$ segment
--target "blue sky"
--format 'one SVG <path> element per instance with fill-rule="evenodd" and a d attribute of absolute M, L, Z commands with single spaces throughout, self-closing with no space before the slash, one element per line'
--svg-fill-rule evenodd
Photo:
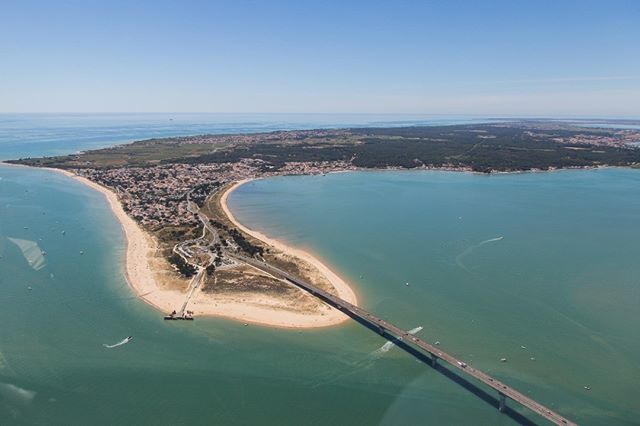
<path fill-rule="evenodd" d="M 632 116 L 640 117 L 640 1 L 396 1 L 147 1 L 62 1 L 0 0 L 0 112 L 360 112 L 383 113 Z"/>

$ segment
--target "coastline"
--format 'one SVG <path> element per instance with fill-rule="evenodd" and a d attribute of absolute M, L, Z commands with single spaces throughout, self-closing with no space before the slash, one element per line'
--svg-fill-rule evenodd
<path fill-rule="evenodd" d="M 352 304 L 357 305 L 357 298 L 353 289 L 339 276 L 317 258 L 303 250 L 288 246 L 280 241 L 266 236 L 258 231 L 249 228 L 238 221 L 229 209 L 227 202 L 228 196 L 240 186 L 256 179 L 246 179 L 233 183 L 222 195 L 220 200 L 221 206 L 225 214 L 232 223 L 242 231 L 267 244 L 285 253 L 304 260 L 316 267 L 331 283 L 338 293 L 339 297 L 346 300 Z M 333 309 L 338 313 L 340 311 Z"/>
<path fill-rule="evenodd" d="M 168 288 L 154 272 L 151 263 L 158 258 L 157 252 L 158 248 L 157 242 L 130 217 L 125 212 L 115 192 L 86 178 L 65 170 L 45 167 L 40 169 L 62 174 L 102 194 L 105 198 L 111 211 L 121 227 L 125 243 L 124 266 L 125 279 L 135 296 L 165 314 L 181 306 L 185 298 L 188 281 L 182 289 Z M 198 290 L 192 299 L 190 307 L 196 316 L 219 317 L 264 326 L 280 328 L 317 328 L 337 325 L 346 321 L 350 318 L 333 307 L 323 304 L 319 312 L 310 313 L 286 311 L 277 300 L 261 295 L 241 297 L 211 296 Z M 235 182 L 223 195 L 221 201 L 224 212 L 232 223 L 245 232 L 262 241 L 266 244 L 271 245 L 292 256 L 300 258 L 316 267 L 332 284 L 340 296 L 357 305 L 357 299 L 351 287 L 341 278 L 316 258 L 302 250 L 296 249 L 249 229 L 237 221 L 226 204 L 227 196 L 238 187 L 249 180 Z"/>
<path fill-rule="evenodd" d="M 184 298 L 183 294 L 179 291 L 160 288 L 151 268 L 150 261 L 157 251 L 157 242 L 131 218 L 125 212 L 115 193 L 111 190 L 88 179 L 65 170 L 50 168 L 42 168 L 42 169 L 63 174 L 102 194 L 105 198 L 114 216 L 120 225 L 123 234 L 125 246 L 124 261 L 124 267 L 125 279 L 136 297 L 141 299 L 158 310 L 165 312 L 169 312 L 182 303 Z"/>
<path fill-rule="evenodd" d="M 42 167 L 40 169 L 63 174 L 101 193 L 106 199 L 114 216 L 120 224 L 125 242 L 124 262 L 123 267 L 126 280 L 134 295 L 165 314 L 179 308 L 184 302 L 189 282 L 167 277 L 168 263 L 158 253 L 158 244 L 153 236 L 143 229 L 124 211 L 116 193 L 106 187 L 66 170 Z M 313 312 L 301 310 L 293 311 L 284 306 L 282 300 L 257 293 L 237 295 L 231 294 L 219 294 L 213 295 L 197 290 L 190 302 L 190 309 L 198 316 L 214 316 L 271 327 L 294 328 L 311 328 L 333 326 L 344 322 L 349 318 L 337 309 L 324 305 L 317 311 Z M 235 218 L 228 205 L 228 196 L 240 186 L 254 179 L 245 179 L 232 183 L 220 196 L 220 208 L 232 224 L 245 233 L 282 252 L 314 266 L 332 285 L 340 297 L 357 306 L 357 298 L 355 292 L 346 282 L 316 257 L 306 251 L 288 246 L 280 241 L 269 237 L 242 224 Z M 22 167 L 28 166 L 2 162 L 3 165 Z M 469 171 L 463 170 L 447 170 L 452 172 Z M 383 169 L 375 171 L 400 171 Z M 552 171 L 571 170 L 575 169 L 559 169 Z"/>

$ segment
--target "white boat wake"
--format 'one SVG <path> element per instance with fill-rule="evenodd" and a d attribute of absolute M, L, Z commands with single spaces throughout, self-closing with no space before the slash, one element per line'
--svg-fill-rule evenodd
<path fill-rule="evenodd" d="M 497 237 L 485 240 L 475 245 L 471 246 L 465 250 L 459 255 L 456 258 L 456 264 L 463 269 L 467 270 L 466 266 L 463 264 L 462 259 L 468 255 L 474 250 L 486 244 L 494 242 L 501 241 L 504 237 L 502 236 Z"/>
<path fill-rule="evenodd" d="M 387 341 L 382 347 L 370 353 L 364 358 L 350 364 L 348 372 L 344 373 L 341 372 L 333 374 L 329 374 L 327 378 L 323 379 L 312 385 L 312 388 L 316 388 L 322 386 L 332 383 L 342 378 L 356 374 L 362 371 L 373 367 L 377 360 L 379 360 L 383 354 L 389 351 L 396 344 L 391 341 Z M 408 333 L 412 335 L 417 333 L 424 328 L 420 326 L 408 331 Z"/>
<path fill-rule="evenodd" d="M 112 345 L 103 344 L 104 347 L 109 349 L 121 346 L 128 343 L 129 342 L 133 339 L 133 336 L 129 336 L 121 341 Z"/>
<path fill-rule="evenodd" d="M 395 346 L 397 344 L 393 341 L 387 341 L 384 345 L 375 351 L 374 350 L 374 354 L 380 354 L 388 352 L 391 348 Z M 408 331 L 409 335 L 414 335 L 423 329 L 422 325 Z"/>
<path fill-rule="evenodd" d="M 0 395 L 4 401 L 17 403 L 25 405 L 31 403 L 37 393 L 34 391 L 22 388 L 11 383 L 0 382 Z"/>
<path fill-rule="evenodd" d="M 23 256 L 27 261 L 30 267 L 37 271 L 45 267 L 46 263 L 43 252 L 35 241 L 21 239 L 9 237 L 7 237 L 9 241 L 16 245 L 21 251 Z"/>

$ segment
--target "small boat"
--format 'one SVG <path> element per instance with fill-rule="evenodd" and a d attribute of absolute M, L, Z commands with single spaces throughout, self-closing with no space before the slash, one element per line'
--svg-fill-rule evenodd
<path fill-rule="evenodd" d="M 80 255 L 83 255 L 84 253 L 85 252 L 81 250 L 80 253 Z"/>
<path fill-rule="evenodd" d="M 521 344 L 521 349 L 527 349 L 526 346 L 522 345 Z"/>
<path fill-rule="evenodd" d="M 507 358 L 504 358 L 504 357 L 500 359 L 500 362 L 507 362 Z"/>
<path fill-rule="evenodd" d="M 117 343 L 111 345 L 107 344 L 103 344 L 104 347 L 110 349 L 112 349 L 126 344 L 130 342 L 133 338 L 133 336 L 128 336 L 128 337 L 124 339 Z"/>
<path fill-rule="evenodd" d="M 590 386 L 584 386 L 584 389 L 590 391 L 591 390 Z"/>
<path fill-rule="evenodd" d="M 436 341 L 435 344 L 436 346 L 440 345 L 440 341 Z"/>
<path fill-rule="evenodd" d="M 409 286 L 409 282 L 407 282 L 406 281 L 405 286 Z"/>

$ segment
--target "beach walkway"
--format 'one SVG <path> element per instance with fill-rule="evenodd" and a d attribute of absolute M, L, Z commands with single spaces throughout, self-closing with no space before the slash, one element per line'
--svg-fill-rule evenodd
<path fill-rule="evenodd" d="M 188 293 L 183 304 L 177 314 L 180 317 L 184 317 L 185 315 L 188 304 L 191 300 L 193 294 L 202 282 L 205 272 L 205 268 L 201 268 L 196 275 L 195 275 L 190 284 Z"/>

